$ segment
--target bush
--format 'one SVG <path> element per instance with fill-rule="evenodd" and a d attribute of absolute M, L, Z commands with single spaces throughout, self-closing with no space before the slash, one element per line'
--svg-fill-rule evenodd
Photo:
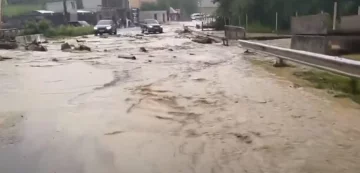
<path fill-rule="evenodd" d="M 94 34 L 93 27 L 79 27 L 67 26 L 63 25 L 56 28 L 52 28 L 48 30 L 48 31 L 44 33 L 46 37 L 63 36 L 77 36 L 93 34 L 93 32 Z"/>
<path fill-rule="evenodd" d="M 273 32 L 273 29 L 270 27 L 262 25 L 260 22 L 256 22 L 249 24 L 247 30 L 246 28 L 247 32 L 258 33 L 269 33 Z"/>
<path fill-rule="evenodd" d="M 51 22 L 50 22 L 46 20 L 43 20 L 37 23 L 35 22 L 30 22 L 26 24 L 24 32 L 25 35 L 38 34 L 43 34 L 48 37 L 65 36 L 77 36 L 93 34 L 94 33 L 93 29 L 94 28 L 90 26 L 88 27 L 76 27 L 68 25 L 62 25 L 58 27 L 52 27 Z"/>

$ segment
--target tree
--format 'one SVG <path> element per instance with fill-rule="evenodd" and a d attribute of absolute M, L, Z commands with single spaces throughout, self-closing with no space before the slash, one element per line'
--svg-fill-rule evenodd
<path fill-rule="evenodd" d="M 140 9 L 143 10 L 167 10 L 171 7 L 178 9 L 181 9 L 182 13 L 185 13 L 185 15 L 189 16 L 197 10 L 197 1 L 195 0 L 157 0 L 157 2 L 156 3 L 152 2 L 143 2 L 141 5 Z"/>
<path fill-rule="evenodd" d="M 357 14 L 358 6 L 360 6 L 360 0 L 214 0 L 214 4 L 216 1 L 220 5 L 217 11 L 217 15 L 235 19 L 241 18 L 245 20 L 245 15 L 247 14 L 249 19 L 249 23 L 259 23 L 264 26 L 273 27 L 275 23 L 275 13 L 277 12 L 279 15 L 279 25 L 280 29 L 289 29 L 290 25 L 290 21 L 291 17 L 295 15 L 296 11 L 300 15 L 304 15 L 317 14 L 322 11 L 331 14 L 333 13 L 333 6 L 334 2 L 338 1 L 338 7 L 339 15 L 351 15 Z"/>

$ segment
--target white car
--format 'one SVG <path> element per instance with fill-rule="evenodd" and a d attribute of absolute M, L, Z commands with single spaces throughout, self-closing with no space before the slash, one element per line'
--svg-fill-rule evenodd
<path fill-rule="evenodd" d="M 200 13 L 195 13 L 191 15 L 191 19 L 193 20 L 197 20 L 200 19 L 204 17 L 204 14 Z"/>

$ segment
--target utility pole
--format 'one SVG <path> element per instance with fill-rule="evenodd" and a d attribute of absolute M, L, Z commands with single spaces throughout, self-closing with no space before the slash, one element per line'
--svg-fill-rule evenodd
<path fill-rule="evenodd" d="M 3 4 L 4 6 L 3 1 L 5 0 L 1 0 L 0 5 L 0 28 L 2 28 L 2 23 L 3 9 Z"/>
<path fill-rule="evenodd" d="M 333 22 L 333 30 L 337 29 L 336 28 L 337 14 L 337 2 L 334 2 L 334 7 Z"/>
<path fill-rule="evenodd" d="M 276 12 L 276 19 L 275 26 L 276 24 L 275 28 L 276 34 L 278 30 L 278 12 Z"/>
<path fill-rule="evenodd" d="M 246 17 L 245 21 L 246 19 L 245 24 L 245 28 L 247 31 L 248 27 L 248 14 L 246 12 Z"/>
<path fill-rule="evenodd" d="M 68 16 L 67 5 L 67 1 L 65 0 L 63 0 L 63 4 L 64 14 L 64 21 L 66 25 L 68 22 Z"/>

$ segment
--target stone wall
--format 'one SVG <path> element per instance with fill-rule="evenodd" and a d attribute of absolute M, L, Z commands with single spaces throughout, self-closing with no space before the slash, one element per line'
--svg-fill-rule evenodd
<path fill-rule="evenodd" d="M 358 49 L 360 46 L 360 36 L 321 36 L 299 35 L 294 35 L 292 36 L 291 45 L 291 49 L 302 50 L 317 53 L 329 55 L 337 55 L 353 53 L 360 53 L 360 49 Z"/>

